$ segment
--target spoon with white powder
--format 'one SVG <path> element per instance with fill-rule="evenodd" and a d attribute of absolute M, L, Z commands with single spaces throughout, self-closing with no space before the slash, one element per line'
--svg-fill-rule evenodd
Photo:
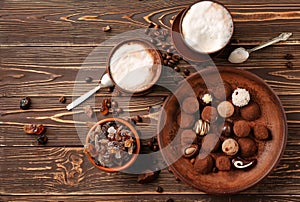
<path fill-rule="evenodd" d="M 228 59 L 230 63 L 242 63 L 246 61 L 249 57 L 250 53 L 268 46 L 281 41 L 285 41 L 293 34 L 292 33 L 286 33 L 282 33 L 277 37 L 274 38 L 269 41 L 262 44 L 251 49 L 246 49 L 242 47 L 240 47 L 234 50 L 230 55 Z"/>
<path fill-rule="evenodd" d="M 69 110 L 70 110 L 81 104 L 83 102 L 95 93 L 101 88 L 104 87 L 109 87 L 113 86 L 113 83 L 108 74 L 107 73 L 102 76 L 100 84 L 94 88 L 78 98 L 71 103 L 66 107 L 68 111 Z"/>

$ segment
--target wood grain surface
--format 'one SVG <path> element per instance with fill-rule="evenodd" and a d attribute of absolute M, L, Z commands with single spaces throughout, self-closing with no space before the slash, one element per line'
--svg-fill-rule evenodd
<path fill-rule="evenodd" d="M 165 169 L 161 173 L 158 179 L 148 184 L 137 184 L 135 175 L 118 173 L 110 174 L 98 170 L 92 166 L 84 155 L 82 142 L 77 134 L 75 125 L 84 131 L 89 129 L 85 123 L 90 120 L 85 116 L 79 124 L 74 121 L 73 116 L 83 115 L 82 110 L 69 112 L 64 108 L 74 98 L 82 94 L 85 90 L 97 85 L 100 78 L 93 75 L 93 82 L 87 85 L 83 78 L 77 79 L 78 72 L 87 69 L 104 71 L 108 54 L 112 47 L 120 40 L 114 37 L 131 30 L 146 28 L 150 21 L 169 29 L 172 18 L 182 9 L 196 1 L 169 1 L 165 0 L 83 1 L 75 0 L 57 1 L 1 0 L 0 5 L 0 178 L 0 201 L 166 201 L 171 198 L 177 201 L 300 201 L 300 92 L 300 0 L 247 0 L 243 1 L 219 0 L 232 13 L 235 24 L 235 31 L 231 42 L 221 54 L 213 60 L 216 66 L 228 66 L 245 69 L 261 77 L 271 86 L 282 102 L 288 119 L 288 140 L 286 150 L 280 163 L 272 173 L 255 187 L 233 196 L 217 196 L 207 195 L 175 180 L 174 176 Z M 250 58 L 246 63 L 235 65 L 229 63 L 226 59 L 232 50 L 240 46 L 251 47 L 287 31 L 294 35 L 287 41 L 251 54 Z M 139 115 L 148 116 L 147 106 L 161 106 L 170 92 L 159 86 L 155 86 L 151 92 L 145 96 L 135 96 L 131 98 L 127 110 L 130 116 Z M 33 137 L 22 132 L 25 123 L 43 123 L 50 141 L 45 146 L 37 145 Z M 99 112 L 100 103 L 104 99 L 115 95 L 107 89 L 103 89 L 83 105 L 94 104 L 98 119 L 104 118 Z M 148 118 L 136 126 L 142 131 L 145 139 L 156 135 L 156 124 Z M 175 88 L 179 81 L 166 71 L 158 82 Z M 20 110 L 19 101 L 26 96 L 32 97 L 32 106 L 28 111 Z M 84 84 L 84 90 L 74 92 L 72 87 L 77 84 Z M 86 61 L 86 57 L 97 48 L 97 57 Z M 191 72 L 196 71 L 182 61 L 180 69 L 189 68 Z M 126 107 L 126 96 L 122 95 L 119 105 Z M 102 28 L 109 24 L 112 28 L 111 32 L 103 32 Z M 164 192 L 160 194 L 155 191 L 157 186 L 163 186 Z M 60 96 L 66 96 L 67 100 L 65 104 L 59 103 Z M 292 54 L 294 59 L 286 60 L 285 54 Z M 203 67 L 211 65 L 208 61 Z"/>

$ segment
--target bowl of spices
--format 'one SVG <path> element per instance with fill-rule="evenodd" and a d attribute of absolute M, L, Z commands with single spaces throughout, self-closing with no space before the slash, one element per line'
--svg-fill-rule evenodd
<path fill-rule="evenodd" d="M 140 149 L 140 140 L 137 132 L 135 128 L 128 122 L 122 119 L 118 118 L 106 118 L 96 123 L 90 130 L 86 138 L 85 152 L 90 162 L 96 167 L 101 170 L 108 172 L 115 172 L 125 170 L 131 166 L 135 161 L 139 153 Z"/>

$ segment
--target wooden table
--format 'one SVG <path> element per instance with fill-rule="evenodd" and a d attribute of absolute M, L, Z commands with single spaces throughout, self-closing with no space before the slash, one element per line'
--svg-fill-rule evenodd
<path fill-rule="evenodd" d="M 174 176 L 165 169 L 161 173 L 158 179 L 148 184 L 137 184 L 135 175 L 118 173 L 110 174 L 98 170 L 89 163 L 83 152 L 83 146 L 77 134 L 71 113 L 67 112 L 65 108 L 66 104 L 71 102 L 73 96 L 80 96 L 73 93 L 73 87 L 78 72 L 89 53 L 101 44 L 101 56 L 98 63 L 88 65 L 97 68 L 105 68 L 108 51 L 115 43 L 104 43 L 110 38 L 124 32 L 136 29 L 145 28 L 150 20 L 170 28 L 170 19 L 186 6 L 195 1 L 165 1 L 161 0 L 149 1 L 102 1 L 54 0 L 50 1 L 22 0 L 1 0 L 0 5 L 0 83 L 0 126 L 0 201 L 52 200 L 56 201 L 133 200 L 166 200 L 171 198 L 177 201 L 190 200 L 211 201 L 300 201 L 300 87 L 300 40 L 300 0 L 248 0 L 242 1 L 220 0 L 232 13 L 235 24 L 235 30 L 232 42 L 218 58 L 213 58 L 216 66 L 230 66 L 247 70 L 263 78 L 274 90 L 282 101 L 288 120 L 288 143 L 281 162 L 272 173 L 255 187 L 234 196 L 215 196 L 207 195 L 175 180 Z M 246 63 L 239 65 L 232 65 L 227 60 L 229 52 L 239 46 L 252 47 L 281 33 L 286 31 L 293 32 L 291 39 L 254 53 Z M 162 88 L 154 87 L 153 91 L 146 96 L 132 98 L 130 103 L 131 115 L 148 113 L 144 107 L 163 104 L 163 99 L 171 94 Z M 45 146 L 37 145 L 33 136 L 27 135 L 22 131 L 25 123 L 41 123 L 46 125 L 49 142 Z M 32 97 L 32 107 L 28 110 L 19 110 L 19 100 L 26 96 Z M 108 91 L 103 89 L 96 96 L 96 108 L 102 99 L 111 95 Z M 141 123 L 137 126 L 146 130 L 148 134 L 155 134 L 155 130 L 147 130 L 147 123 Z M 91 87 L 97 84 L 99 78 L 95 78 L 90 85 L 82 81 L 82 84 Z M 58 102 L 59 96 L 66 96 L 68 102 L 64 104 Z M 103 32 L 101 28 L 109 24 L 112 28 L 111 32 Z M 159 185 L 164 188 L 164 193 L 157 193 L 155 188 Z M 293 54 L 293 59 L 285 59 L 286 54 Z"/>

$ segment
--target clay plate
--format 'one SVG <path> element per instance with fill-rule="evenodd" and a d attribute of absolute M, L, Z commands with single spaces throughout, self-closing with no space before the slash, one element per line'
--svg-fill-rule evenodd
<path fill-rule="evenodd" d="M 164 159 L 170 167 L 173 172 L 180 180 L 197 189 L 204 192 L 214 194 L 230 194 L 242 191 L 256 184 L 268 175 L 275 167 L 278 163 L 286 145 L 287 131 L 286 117 L 281 103 L 279 99 L 268 85 L 261 79 L 252 73 L 245 71 L 227 67 L 218 67 L 219 72 L 211 68 L 204 69 L 199 72 L 192 75 L 187 78 L 187 82 L 182 83 L 176 92 L 166 100 L 164 107 L 165 113 L 161 113 L 159 124 L 158 142 Z M 257 164 L 249 170 L 234 170 L 223 172 L 221 171 L 204 175 L 196 172 L 189 160 L 181 156 L 180 134 L 177 135 L 179 127 L 176 121 L 177 115 L 180 110 L 178 102 L 182 102 L 183 99 L 188 96 L 187 84 L 191 85 L 193 91 L 196 95 L 203 90 L 202 87 L 205 86 L 203 78 L 213 81 L 219 77 L 219 73 L 224 81 L 228 82 L 234 88 L 239 87 L 243 87 L 249 90 L 251 95 L 254 95 L 253 99 L 260 105 L 262 116 L 256 121 L 266 123 L 272 135 L 272 139 L 264 142 L 263 145 L 258 146 L 257 160 Z"/>

